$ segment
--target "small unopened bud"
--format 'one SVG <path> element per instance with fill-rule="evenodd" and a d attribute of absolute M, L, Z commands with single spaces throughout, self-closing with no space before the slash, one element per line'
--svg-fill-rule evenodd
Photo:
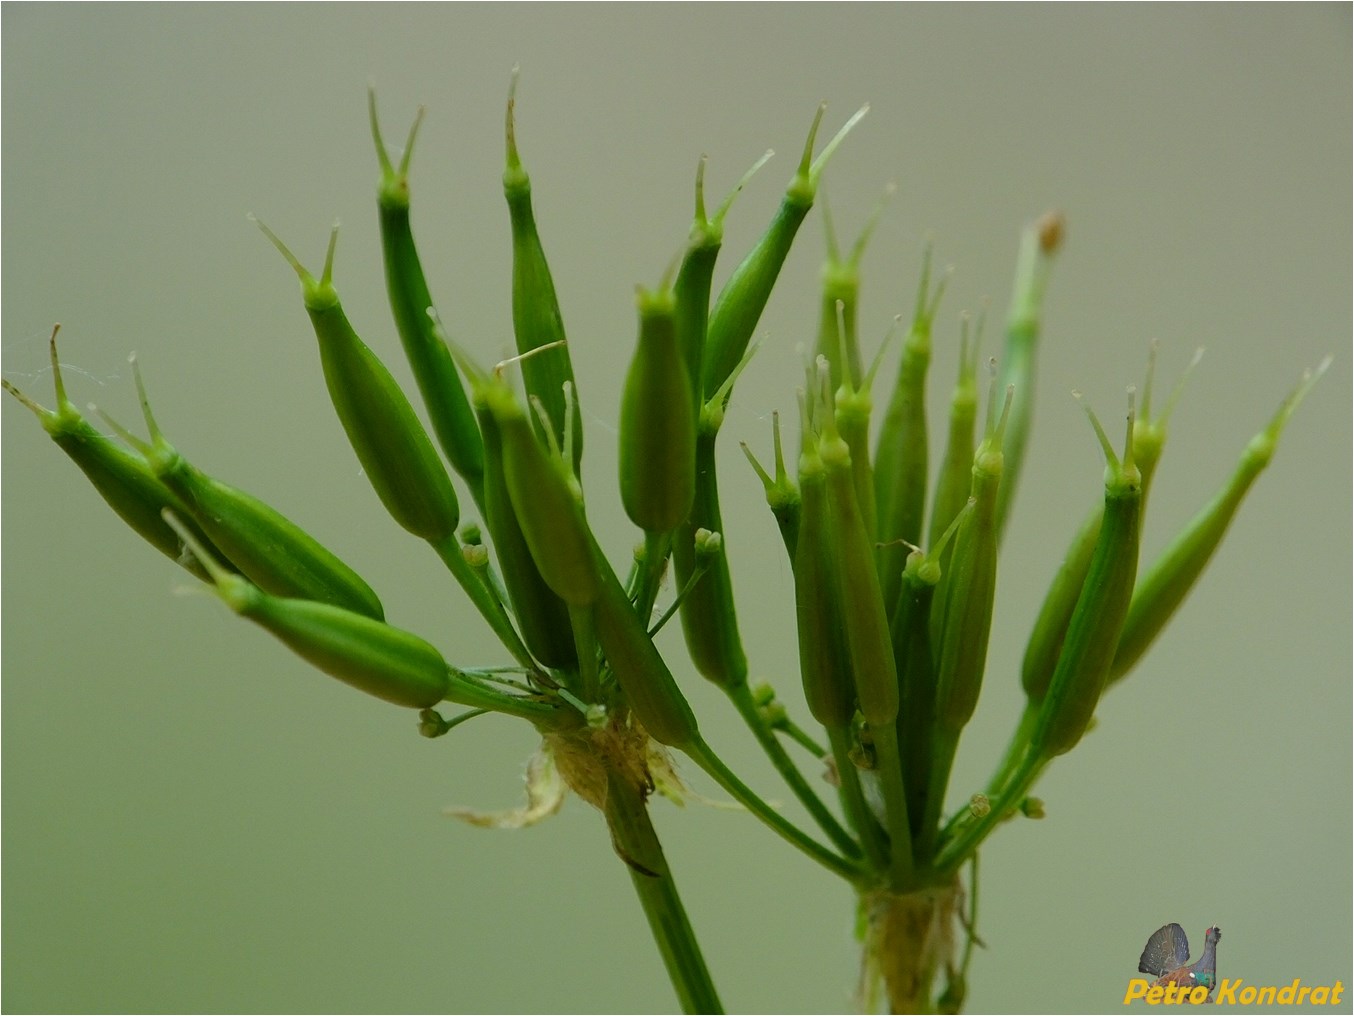
<path fill-rule="evenodd" d="M 982 818 L 988 815 L 991 810 L 991 804 L 989 799 L 984 793 L 976 793 L 970 798 L 969 805 L 970 813 L 976 818 Z"/>
<path fill-rule="evenodd" d="M 428 738 L 438 738 L 448 732 L 451 728 L 447 721 L 434 709 L 425 709 L 419 712 L 418 730 L 421 736 Z"/>
<path fill-rule="evenodd" d="M 1039 820 L 1046 817 L 1044 803 L 1041 798 L 1033 797 L 1026 797 L 1020 803 L 1019 808 L 1023 815 L 1030 819 Z"/>
<path fill-rule="evenodd" d="M 1065 235 L 1066 220 L 1062 212 L 1054 210 L 1046 213 L 1035 222 L 1034 227 L 1037 234 L 1041 252 L 1045 255 L 1051 255 L 1057 251 L 1063 242 Z"/>
<path fill-rule="evenodd" d="M 707 561 L 716 557 L 722 552 L 722 534 L 701 528 L 695 532 L 695 550 L 697 561 Z"/>

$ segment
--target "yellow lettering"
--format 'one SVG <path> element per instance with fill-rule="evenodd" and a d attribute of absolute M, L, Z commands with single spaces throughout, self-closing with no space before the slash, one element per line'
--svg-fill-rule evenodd
<path fill-rule="evenodd" d="M 1217 1002 L 1220 1004 L 1236 1004 L 1236 992 L 1242 983 L 1242 979 L 1223 978 L 1219 985 L 1218 990 Z"/>
<path fill-rule="evenodd" d="M 1149 1005 L 1156 1005 L 1161 1003 L 1165 990 L 1162 986 L 1154 985 L 1147 991 L 1146 1000 Z"/>
<path fill-rule="evenodd" d="M 1300 981 L 1300 979 L 1295 978 L 1293 982 L 1278 991 L 1277 998 L 1278 1003 L 1282 1005 L 1289 1005 L 1293 1003 Z"/>
<path fill-rule="evenodd" d="M 1329 1003 L 1330 990 L 1330 986 L 1318 986 L 1312 989 L 1311 1000 L 1314 1005 L 1324 1005 Z"/>
<path fill-rule="evenodd" d="M 1305 1001 L 1311 990 L 1309 986 L 1304 986 L 1299 989 L 1296 1000 L 1296 1004 L 1301 1004 Z"/>
<path fill-rule="evenodd" d="M 1123 1003 L 1126 1005 L 1137 999 L 1142 998 L 1147 992 L 1149 984 L 1147 980 L 1139 978 L 1135 978 L 1129 980 Z"/>
<path fill-rule="evenodd" d="M 1188 1001 L 1192 1004 L 1196 1005 L 1203 1004 L 1207 999 L 1209 992 L 1208 986 L 1200 984 L 1192 988 L 1188 994 Z"/>
<path fill-rule="evenodd" d="M 1273 985 L 1262 988 L 1258 993 L 1258 1000 L 1263 1004 L 1275 1004 L 1277 988 Z"/>
<path fill-rule="evenodd" d="M 1331 995 L 1330 1004 L 1334 1005 L 1338 1005 L 1340 1002 L 1343 989 L 1343 985 L 1341 981 L 1337 981 L 1334 986 Z"/>

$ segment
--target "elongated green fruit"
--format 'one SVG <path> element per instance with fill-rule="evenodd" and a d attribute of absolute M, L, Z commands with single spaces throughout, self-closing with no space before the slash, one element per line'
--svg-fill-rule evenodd
<path fill-rule="evenodd" d="M 1089 572 L 1074 611 L 1031 740 L 1031 757 L 1048 760 L 1072 749 L 1084 734 L 1105 686 L 1126 617 L 1136 577 L 1140 533 L 1141 475 L 1133 459 L 1132 437 L 1134 413 L 1131 395 L 1123 461 L 1119 460 L 1094 415 L 1090 414 L 1107 459 L 1104 515 Z"/>
<path fill-rule="evenodd" d="M 459 519 L 459 504 L 447 473 L 405 395 L 387 369 L 355 333 L 344 312 L 331 278 L 338 226 L 332 230 L 321 279 L 316 280 L 272 231 L 255 220 L 300 278 L 304 304 L 317 337 L 326 387 L 341 423 L 371 485 L 394 520 L 409 532 L 437 544 L 454 535 Z"/>
<path fill-rule="evenodd" d="M 869 452 L 869 431 L 873 408 L 872 387 L 880 366 L 901 318 L 896 317 L 868 370 L 857 380 L 844 377 L 836 391 L 834 411 L 836 426 L 850 453 L 854 494 L 868 540 L 872 543 L 877 539 L 878 523 L 874 475 Z M 839 361 L 846 362 L 850 360 L 850 351 L 843 338 L 843 347 L 839 354 Z M 844 336 L 849 332 L 843 316 L 841 332 Z"/>
<path fill-rule="evenodd" d="M 970 490 L 978 400 L 977 383 L 978 346 L 980 342 L 985 315 L 979 317 L 971 343 L 969 314 L 961 315 L 961 339 L 958 377 L 951 395 L 947 444 L 938 473 L 929 524 L 927 545 L 932 548 L 966 504 Z"/>
<path fill-rule="evenodd" d="M 819 107 L 809 134 L 797 173 L 788 186 L 775 217 L 765 233 L 736 269 L 721 291 L 709 316 L 703 368 L 703 392 L 707 401 L 720 389 L 743 357 L 800 225 L 813 205 L 821 175 L 828 160 L 849 131 L 869 111 L 866 105 L 853 115 L 814 161 L 812 154 L 815 138 L 826 104 Z"/>
<path fill-rule="evenodd" d="M 880 547 L 877 558 L 885 609 L 891 612 L 896 601 L 909 544 L 921 544 L 927 487 L 928 445 L 925 399 L 926 376 L 931 356 L 931 335 L 934 319 L 949 278 L 949 272 L 931 289 L 931 244 L 927 242 L 912 324 L 904 341 L 898 376 L 885 416 L 876 451 L 874 477 Z"/>
<path fill-rule="evenodd" d="M 547 666 L 555 668 L 573 668 L 578 660 L 567 606 L 545 581 L 532 555 L 512 504 L 507 485 L 499 427 L 487 405 L 478 397 L 480 426 L 484 441 L 484 503 L 485 519 L 505 586 L 524 641 L 534 657 Z"/>
<path fill-rule="evenodd" d="M 1013 396 L 1008 388 L 1000 420 L 990 426 L 973 459 L 971 493 L 974 508 L 956 529 L 948 570 L 942 578 L 936 598 L 939 614 L 933 608 L 932 627 L 933 650 L 936 654 L 936 727 L 955 734 L 967 724 L 975 710 L 982 684 L 994 597 L 997 566 L 996 509 L 1004 471 L 1003 443 Z M 989 421 L 996 407 L 989 406 Z"/>
<path fill-rule="evenodd" d="M 583 515 L 577 482 L 556 450 L 549 453 L 537 438 L 520 404 L 505 383 L 497 380 L 486 388 L 482 396 L 497 425 L 501 437 L 505 480 L 513 508 L 533 558 L 546 584 L 569 605 L 579 607 L 591 605 L 602 592 L 602 580 L 592 548 L 592 539 Z"/>
<path fill-rule="evenodd" d="M 648 634 L 644 620 L 640 618 L 611 569 L 603 561 L 594 543 L 593 550 L 597 558 L 596 571 L 601 577 L 601 587 L 595 603 L 595 624 L 597 639 L 611 669 L 635 716 L 652 738 L 671 747 L 684 749 L 699 743 L 700 737 L 696 717 L 672 674 Z"/>
<path fill-rule="evenodd" d="M 429 708 L 443 699 L 451 685 L 451 670 L 437 649 L 420 637 L 372 618 L 330 604 L 271 596 L 240 576 L 224 571 L 184 529 L 181 534 L 210 576 L 220 597 L 234 611 L 260 625 L 317 668 L 364 692 L 393 703 L 414 708 Z"/>
<path fill-rule="evenodd" d="M 890 625 L 900 689 L 897 735 L 901 750 L 903 774 L 907 797 L 909 819 L 914 838 L 921 835 L 930 767 L 935 701 L 935 682 L 929 630 L 929 617 L 935 590 L 940 578 L 940 569 L 935 560 L 914 550 L 908 556 L 899 597 Z"/>
<path fill-rule="evenodd" d="M 818 358 L 818 371 L 822 388 L 816 420 L 820 428 L 818 448 L 826 474 L 826 507 L 832 542 L 829 564 L 841 606 L 841 615 L 860 711 L 873 730 L 895 724 L 899 701 L 897 674 L 873 553 L 856 500 L 849 447 L 837 431 L 826 358 Z"/>
<path fill-rule="evenodd" d="M 562 391 L 566 381 L 577 389 L 558 301 L 546 257 L 538 235 L 532 206 L 530 178 L 521 164 L 516 142 L 514 113 L 517 71 L 515 67 L 506 112 L 507 154 L 503 185 L 511 220 L 513 261 L 512 268 L 512 306 L 514 330 L 519 354 L 526 354 L 543 347 L 551 347 L 522 360 L 522 372 L 528 396 L 540 399 L 546 410 L 555 442 L 564 449 L 566 429 L 573 432 L 571 465 L 575 476 L 579 475 L 583 444 L 582 421 L 576 398 L 569 411 Z M 566 428 L 566 418 L 572 416 L 572 423 Z"/>
<path fill-rule="evenodd" d="M 675 304 L 671 290 L 648 291 L 640 289 L 637 300 L 640 319 L 638 343 L 623 387 L 619 431 L 619 465 L 621 501 L 630 520 L 646 531 L 664 533 L 677 528 L 689 516 L 694 499 L 696 426 L 690 380 L 678 343 L 675 324 Z"/>
<path fill-rule="evenodd" d="M 34 401 L 6 379 L 0 382 L 7 391 L 33 412 L 46 432 L 80 469 L 106 503 L 135 532 L 162 553 L 201 578 L 207 578 L 207 574 L 192 556 L 186 553 L 182 538 L 163 520 L 162 513 L 166 508 L 187 519 L 188 511 L 181 499 L 160 482 L 143 459 L 129 452 L 95 429 L 69 400 L 65 390 L 56 349 L 57 325 L 53 330 L 50 342 L 50 355 L 56 394 L 55 410 L 46 409 Z M 194 523 L 189 528 L 201 543 L 211 543 Z"/>
<path fill-rule="evenodd" d="M 866 246 L 888 200 L 897 189 L 891 182 L 877 203 L 848 256 L 842 258 L 825 193 L 822 203 L 827 252 L 821 271 L 821 299 L 819 332 L 815 354 L 828 358 L 832 378 L 839 385 L 860 386 L 864 373 L 860 353 L 857 326 L 860 280 L 860 263 Z"/>
<path fill-rule="evenodd" d="M 375 593 L 357 573 L 303 529 L 258 498 L 209 476 L 187 461 L 165 437 L 152 414 L 137 360 L 131 357 L 135 383 L 151 442 L 146 445 L 118 426 L 119 432 L 142 453 L 154 474 L 182 500 L 187 514 L 251 582 L 270 595 L 328 603 L 381 621 L 384 617 L 382 605 Z"/>
<path fill-rule="evenodd" d="M 831 559 L 835 550 L 829 528 L 827 474 L 811 427 L 805 393 L 800 391 L 802 441 L 798 467 L 801 507 L 798 543 L 793 556 L 797 626 L 801 677 L 807 706 L 815 719 L 829 730 L 846 731 L 855 715 L 856 695 L 850 672 L 850 660 L 845 642 L 841 610 Z"/>
<path fill-rule="evenodd" d="M 370 122 L 382 176 L 378 188 L 378 207 L 387 290 L 394 320 L 435 434 L 451 465 L 469 486 L 478 504 L 482 500 L 483 442 L 459 376 L 447 347 L 436 334 L 428 309 L 433 305 L 411 229 L 408 170 L 416 135 L 425 111 L 420 107 L 398 166 L 393 164 L 379 131 L 374 88 L 369 91 Z"/>
<path fill-rule="evenodd" d="M 698 165 L 695 188 L 695 214 L 687 246 L 673 288 L 676 305 L 675 310 L 677 339 L 690 381 L 693 411 L 698 418 L 704 399 L 702 390 L 703 362 L 713 272 L 723 240 L 724 220 L 736 196 L 773 153 L 769 149 L 746 173 L 721 204 L 713 217 L 707 217 L 703 190 L 706 159 L 703 155 Z"/>
<path fill-rule="evenodd" d="M 1062 244 L 1066 223 L 1060 212 L 1049 212 L 1027 228 L 1023 236 L 1018 257 L 1012 303 L 1008 318 L 1005 345 L 1000 361 L 999 383 L 1003 388 L 1015 385 L 1016 399 L 1013 405 L 1006 450 L 1007 465 L 998 512 L 999 532 L 1003 529 L 1023 466 L 1031 422 L 1035 395 L 1035 366 L 1044 295 L 1053 256 Z"/>
<path fill-rule="evenodd" d="M 1042 605 L 1031 632 L 1022 662 L 1022 685 L 1032 706 L 1036 708 L 1042 701 L 1055 668 L 1067 629 L 1090 567 L 1102 520 L 1104 507 L 1103 502 L 1093 508 L 1071 543 Z M 1145 517 L 1153 477 L 1167 441 L 1170 417 L 1182 391 L 1185 380 L 1203 354 L 1199 349 L 1178 382 L 1161 414 L 1153 417 L 1151 403 L 1157 345 L 1153 343 L 1149 353 L 1149 364 L 1139 412 L 1135 418 L 1132 435 L 1133 460 L 1141 475 L 1142 491 L 1141 516 Z"/>
<path fill-rule="evenodd" d="M 1250 441 L 1228 482 L 1212 501 L 1192 520 L 1150 568 L 1134 590 L 1132 600 L 1110 671 L 1110 682 L 1120 680 L 1144 654 L 1186 597 L 1216 550 L 1249 487 L 1270 462 L 1283 429 L 1291 415 L 1332 361 L 1328 358 L 1313 372 L 1306 373 L 1298 386 L 1286 397 L 1268 426 Z"/>

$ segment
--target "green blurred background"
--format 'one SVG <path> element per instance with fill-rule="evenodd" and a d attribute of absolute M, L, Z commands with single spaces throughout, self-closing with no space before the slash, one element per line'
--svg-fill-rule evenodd
<path fill-rule="evenodd" d="M 467 665 L 503 659 L 434 557 L 385 518 L 332 417 L 293 275 L 244 216 L 255 211 L 317 268 L 331 220 L 343 219 L 336 279 L 356 326 L 406 380 L 383 298 L 364 88 L 375 81 L 389 141 L 398 146 L 419 103 L 430 109 L 413 165 L 415 227 L 444 320 L 486 359 L 510 347 L 507 222 L 499 187 L 503 106 L 511 65 L 522 63 L 518 130 L 585 400 L 589 510 L 617 562 L 634 540 L 614 497 L 615 405 L 634 330 L 632 286 L 656 281 L 684 240 L 698 155 L 716 201 L 768 145 L 779 151 L 729 217 L 725 273 L 768 221 L 820 98 L 831 130 L 866 99 L 873 109 L 834 160 L 827 181 L 839 230 L 850 239 L 890 179 L 900 186 L 865 259 L 864 333 L 872 347 L 895 313 L 910 310 L 923 235 L 934 229 L 938 261 L 958 266 L 937 332 L 931 408 L 941 414 L 954 371 L 958 312 L 991 294 L 994 319 L 1004 314 L 1020 226 L 1050 206 L 1066 210 L 1070 231 L 1049 292 L 1034 448 L 1003 554 L 987 687 L 956 767 L 955 800 L 984 781 L 1018 713 L 1018 653 L 1068 536 L 1100 489 L 1101 455 L 1068 391 L 1080 387 L 1108 417 L 1143 371 L 1148 339 L 1161 338 L 1160 382 L 1171 385 L 1198 344 L 1209 348 L 1177 411 L 1145 538 L 1147 559 L 1207 499 L 1303 368 L 1333 351 L 1336 365 L 1297 416 L 1201 589 L 1131 680 L 1102 704 L 1099 729 L 1040 783 L 1049 819 L 1003 827 L 986 851 L 972 1009 L 1076 1012 L 1117 1009 L 1146 937 L 1163 922 L 1223 926 L 1219 972 L 1254 983 L 1351 981 L 1350 345 L 1350 10 L 1348 5 L 1182 7 L 399 5 L 366 6 L 5 6 L 3 13 L 3 374 L 50 404 L 45 339 L 57 319 L 71 394 L 140 429 L 125 355 L 138 350 L 160 423 L 184 453 L 220 477 L 262 495 L 338 550 L 383 593 L 390 616 Z M 192 581 L 126 531 L 18 404 L 4 400 L 4 1000 L 6 1011 L 664 1011 L 675 1004 L 600 819 L 576 800 L 545 826 L 514 834 L 474 830 L 440 814 L 444 805 L 510 806 L 534 741 L 523 723 L 485 717 L 436 742 L 416 736 L 413 716 L 320 677 L 206 595 L 173 596 Z M 657 802 L 654 814 L 726 1004 L 742 1011 L 849 1011 L 857 969 L 849 893 L 743 814 Z M 724 430 L 727 537 L 752 668 L 798 702 L 789 577 L 773 524 L 734 442 L 769 449 L 769 412 L 793 408 L 797 344 L 814 336 L 823 228 L 816 212 L 803 231 L 760 329 L 770 339 L 739 389 Z M 720 697 L 679 664 L 710 741 L 757 787 L 786 798 Z"/>

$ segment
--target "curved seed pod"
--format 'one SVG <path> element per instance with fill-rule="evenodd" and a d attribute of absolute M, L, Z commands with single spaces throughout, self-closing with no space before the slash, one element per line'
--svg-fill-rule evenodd
<path fill-rule="evenodd" d="M 816 418 L 821 430 L 817 447 L 826 473 L 826 507 L 832 546 L 828 560 L 841 606 L 841 616 L 861 713 L 873 730 L 894 725 L 900 697 L 887 617 L 880 594 L 878 575 L 874 566 L 874 554 L 856 500 L 849 447 L 837 431 L 826 359 L 817 359 L 821 395 Z"/>
<path fill-rule="evenodd" d="M 560 447 L 565 447 L 565 430 L 573 430 L 571 465 L 574 475 L 579 475 L 582 451 L 582 422 L 577 400 L 568 411 L 562 392 L 566 381 L 577 389 L 559 307 L 549 267 L 538 235 L 532 207 L 530 179 L 520 161 L 515 136 L 515 94 L 518 72 L 514 67 L 506 114 L 507 157 L 503 185 L 511 220 L 513 260 L 512 271 L 512 305 L 514 332 L 519 355 L 546 347 L 552 347 L 524 359 L 521 365 L 527 396 L 540 399 L 547 413 L 553 438 Z"/>
<path fill-rule="evenodd" d="M 534 560 L 511 501 L 506 479 L 499 428 L 487 405 L 478 397 L 480 427 L 484 442 L 484 505 L 485 519 L 510 601 L 525 643 L 535 658 L 551 668 L 573 668 L 578 662 L 567 606 L 548 586 Z"/>
<path fill-rule="evenodd" d="M 595 629 L 598 642 L 615 677 L 634 715 L 652 738 L 671 747 L 682 749 L 700 742 L 697 720 L 668 667 L 649 636 L 645 626 L 611 569 L 603 561 L 594 543 L 593 549 L 598 561 L 596 568 L 601 577 L 601 588 L 595 603 Z"/>
<path fill-rule="evenodd" d="M 693 412 L 698 416 L 704 400 L 702 390 L 702 370 L 713 270 L 722 245 L 724 220 L 734 200 L 751 178 L 773 154 L 769 149 L 746 173 L 722 203 L 712 218 L 706 216 L 703 188 L 706 157 L 702 156 L 698 166 L 695 188 L 695 214 L 687 247 L 673 287 L 676 305 L 675 312 L 677 339 L 686 367 L 691 389 Z"/>
<path fill-rule="evenodd" d="M 209 574 L 219 596 L 233 611 L 259 624 L 317 668 L 365 692 L 395 704 L 415 708 L 429 708 L 444 698 L 451 686 L 451 670 L 437 649 L 416 635 L 331 604 L 270 596 L 241 576 L 224 571 L 184 529 L 180 534 Z M 166 515 L 173 525 L 173 514 Z"/>
<path fill-rule="evenodd" d="M 805 394 L 800 390 L 802 441 L 798 465 L 801 505 L 798 542 L 793 555 L 797 627 L 801 676 L 807 706 L 815 719 L 829 730 L 845 731 L 856 713 L 856 696 L 849 670 L 850 662 L 843 635 L 840 601 L 837 596 L 831 558 L 834 552 L 828 516 L 827 474 L 811 429 Z"/>
<path fill-rule="evenodd" d="M 854 494 L 868 540 L 874 543 L 878 528 L 874 474 L 869 455 L 869 431 L 873 404 L 871 390 L 879 368 L 901 318 L 896 316 L 893 326 L 885 337 L 869 369 L 859 380 L 843 379 L 836 391 L 834 413 L 836 426 L 850 453 Z M 839 361 L 850 361 L 850 349 L 844 346 L 839 355 Z M 846 324 L 843 309 L 842 334 L 846 334 L 854 328 Z"/>
<path fill-rule="evenodd" d="M 902 756 L 904 783 L 907 795 L 909 819 L 914 837 L 920 836 L 925 813 L 931 754 L 931 736 L 934 719 L 935 687 L 929 632 L 929 613 L 940 574 L 938 566 L 918 550 L 908 555 L 899 597 L 891 622 L 891 633 L 899 675 L 900 701 L 896 728 Z"/>
<path fill-rule="evenodd" d="M 999 382 L 1002 387 L 1015 385 L 1016 400 L 1013 405 L 1006 451 L 1008 476 L 1002 486 L 998 511 L 998 530 L 1003 528 L 1023 465 L 1024 452 L 1028 439 L 1035 394 L 1035 359 L 1044 294 L 1053 256 L 1061 246 L 1065 231 L 1065 220 L 1060 212 L 1048 212 L 1024 231 L 1018 256 L 1012 304 L 1008 317 L 1005 346 L 1000 359 L 1001 369 Z"/>
<path fill-rule="evenodd" d="M 181 499 L 186 513 L 251 582 L 270 595 L 326 603 L 380 620 L 384 618 L 382 605 L 375 593 L 359 575 L 303 529 L 257 497 L 216 480 L 189 463 L 163 435 L 152 413 L 137 360 L 131 357 L 136 387 L 151 443 L 142 442 L 105 416 L 124 438 L 142 453 L 155 476 Z"/>
<path fill-rule="evenodd" d="M 299 276 L 304 302 L 318 340 L 325 381 L 335 410 L 367 477 L 389 513 L 404 529 L 432 543 L 441 543 L 454 535 L 459 519 L 459 504 L 447 473 L 405 395 L 387 369 L 357 335 L 345 315 L 331 279 L 338 226 L 331 233 L 322 276 L 317 281 L 271 230 L 255 220 Z"/>
<path fill-rule="evenodd" d="M 1131 394 L 1123 461 L 1118 460 L 1096 417 L 1088 411 L 1107 459 L 1104 516 L 1091 565 L 1075 609 L 1031 739 L 1031 756 L 1036 759 L 1050 759 L 1073 749 L 1087 729 L 1103 691 L 1128 610 L 1136 575 L 1140 532 L 1141 476 L 1133 460 L 1132 437 L 1134 414 Z"/>
<path fill-rule="evenodd" d="M 778 411 L 772 411 L 773 430 L 774 478 L 762 467 L 745 442 L 740 442 L 740 446 L 752 467 L 763 484 L 767 502 L 776 520 L 792 564 L 795 559 L 798 544 L 801 513 L 801 492 L 790 478 L 786 469 L 782 447 Z"/>
<path fill-rule="evenodd" d="M 684 636 L 692 662 L 703 676 L 726 690 L 747 682 L 748 667 L 739 632 L 727 554 L 715 555 L 697 582 L 691 583 L 701 562 L 696 548 L 700 529 L 723 534 L 715 456 L 716 439 L 723 420 L 725 400 L 740 372 L 749 363 L 757 348 L 754 344 L 713 397 L 704 405 L 699 420 L 696 447 L 696 489 L 691 514 L 674 535 L 671 552 L 679 588 L 687 590 L 680 612 Z"/>
<path fill-rule="evenodd" d="M 637 298 L 640 320 L 638 343 L 623 388 L 619 430 L 619 463 L 620 491 L 626 514 L 637 526 L 649 532 L 666 533 L 676 528 L 690 515 L 695 489 L 695 421 L 691 388 L 676 336 L 674 299 L 670 290 L 663 288 L 655 292 L 640 290 Z"/>
<path fill-rule="evenodd" d="M 483 441 L 449 350 L 436 334 L 428 310 L 432 302 L 411 229 L 408 170 L 416 135 L 425 111 L 420 107 L 398 166 L 393 164 L 379 130 L 374 89 L 369 89 L 370 123 L 382 174 L 378 189 L 378 207 L 387 290 L 394 320 L 437 439 L 455 471 L 465 479 L 478 503 L 482 499 Z"/>
<path fill-rule="evenodd" d="M 702 392 L 707 400 L 719 391 L 743 357 L 800 225 L 812 207 L 823 169 L 838 145 L 868 110 L 868 104 L 852 116 L 814 161 L 812 153 L 817 131 L 825 108 L 824 104 L 819 107 L 809 134 L 797 173 L 788 186 L 775 217 L 765 233 L 736 269 L 721 291 L 709 316 L 703 370 Z"/>
<path fill-rule="evenodd" d="M 966 504 L 970 491 L 978 397 L 977 388 L 978 350 L 986 314 L 980 314 L 970 343 L 970 318 L 966 311 L 961 317 L 960 362 L 957 381 L 951 395 L 947 446 L 938 472 L 928 531 L 928 546 L 933 547 Z"/>
<path fill-rule="evenodd" d="M 577 483 L 556 450 L 549 455 L 536 436 L 523 409 L 505 383 L 495 380 L 481 394 L 498 427 L 501 439 L 505 481 L 516 516 L 534 560 L 546 584 L 569 605 L 580 607 L 594 603 L 602 589 L 602 579 L 592 549 L 592 539 L 582 512 Z"/>
<path fill-rule="evenodd" d="M 822 204 L 827 250 L 827 255 L 821 270 L 821 305 L 819 334 L 815 354 L 828 358 L 832 378 L 842 385 L 859 386 L 864 378 L 857 331 L 857 314 L 860 280 L 859 266 L 866 246 L 889 200 L 896 191 L 896 184 L 890 183 L 886 187 L 847 258 L 841 256 L 825 191 Z"/>
<path fill-rule="evenodd" d="M 1068 549 L 1033 626 L 1022 663 L 1022 686 L 1032 705 L 1036 707 L 1041 703 L 1056 665 L 1070 620 L 1090 567 L 1103 516 L 1103 502 L 1090 512 Z M 1132 439 L 1133 459 L 1141 475 L 1142 493 L 1141 516 L 1145 514 L 1152 478 L 1166 444 L 1169 420 L 1189 374 L 1203 355 L 1199 349 L 1178 382 L 1160 416 L 1152 417 L 1151 403 L 1157 343 L 1153 343 L 1149 352 L 1149 363 L 1140 409 L 1133 426 Z"/>
<path fill-rule="evenodd" d="M 921 543 L 926 496 L 928 460 L 925 387 L 931 352 L 931 333 L 934 319 L 949 279 L 948 271 L 931 290 L 931 245 L 929 240 L 923 254 L 923 264 L 912 325 L 905 339 L 898 375 L 877 444 L 874 477 L 878 524 L 877 539 L 882 543 L 878 555 L 880 580 L 886 610 L 891 612 L 896 601 L 907 551 L 905 545 Z"/>
<path fill-rule="evenodd" d="M 33 412 L 46 432 L 81 470 L 102 498 L 131 529 L 162 553 L 201 578 L 209 577 L 194 558 L 185 552 L 185 546 L 178 533 L 163 520 L 162 513 L 167 508 L 187 519 L 187 508 L 177 496 L 158 480 L 144 460 L 126 450 L 95 429 L 80 413 L 66 395 L 56 349 L 57 325 L 53 330 L 50 342 L 50 353 L 56 396 L 56 410 L 49 410 L 38 404 L 7 380 L 0 381 L 7 391 Z M 189 528 L 201 543 L 211 544 L 195 524 Z"/>
<path fill-rule="evenodd" d="M 1213 555 L 1250 486 L 1271 460 L 1283 429 L 1295 409 L 1332 362 L 1329 357 L 1313 372 L 1307 372 L 1298 386 L 1286 398 L 1267 427 L 1251 440 L 1241 457 L 1231 478 L 1213 500 L 1192 520 L 1150 568 L 1135 589 L 1115 654 L 1109 677 L 1111 683 L 1122 678 L 1143 655 L 1183 601 Z"/>
<path fill-rule="evenodd" d="M 956 735 L 968 722 L 975 710 L 982 683 L 994 598 L 997 562 L 996 511 L 1004 470 L 1003 440 L 1014 393 L 1008 388 L 1000 420 L 990 426 L 973 459 L 971 497 L 974 503 L 971 513 L 960 522 L 955 534 L 949 569 L 941 581 L 932 616 L 933 651 L 936 655 L 936 727 Z M 989 401 L 989 422 L 996 406 Z"/>

